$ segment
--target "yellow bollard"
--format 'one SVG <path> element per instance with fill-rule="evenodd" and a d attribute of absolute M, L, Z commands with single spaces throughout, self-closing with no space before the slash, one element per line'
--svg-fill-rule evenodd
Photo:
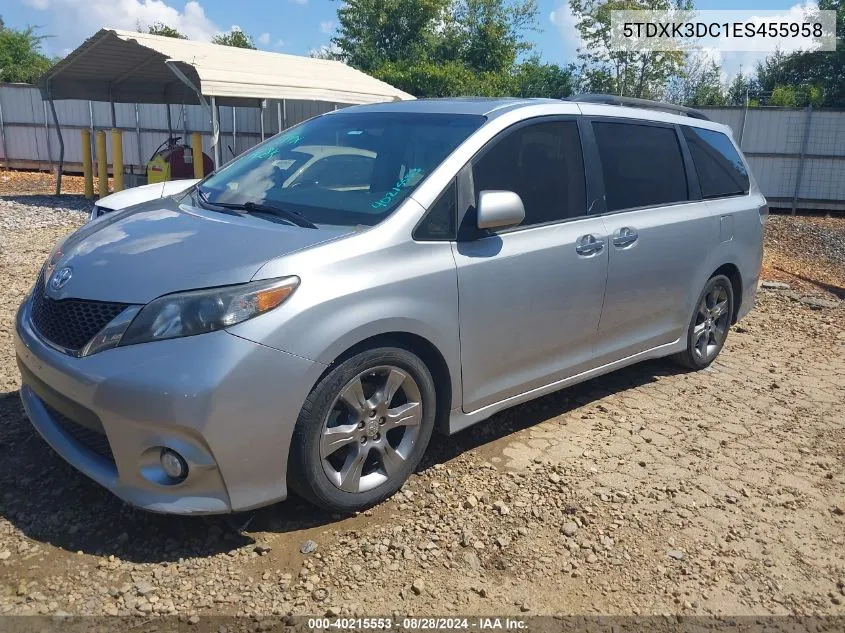
<path fill-rule="evenodd" d="M 95 144 L 95 148 L 97 164 L 98 178 L 98 192 L 100 198 L 109 195 L 108 186 L 108 180 L 106 142 L 106 136 L 103 130 L 96 131 Z"/>
<path fill-rule="evenodd" d="M 81 144 L 82 160 L 84 180 L 84 193 L 86 198 L 90 200 L 94 198 L 93 171 L 91 148 L 91 136 L 89 130 L 81 130 Z"/>
<path fill-rule="evenodd" d="M 117 129 L 112 129 L 111 133 L 112 137 L 112 149 L 113 179 L 113 189 L 115 192 L 124 190 L 123 158 L 122 147 L 122 132 Z"/>
<path fill-rule="evenodd" d="M 203 154 L 202 135 L 198 132 L 193 132 L 191 144 L 192 148 L 192 154 L 194 177 L 201 180 L 204 176 Z"/>

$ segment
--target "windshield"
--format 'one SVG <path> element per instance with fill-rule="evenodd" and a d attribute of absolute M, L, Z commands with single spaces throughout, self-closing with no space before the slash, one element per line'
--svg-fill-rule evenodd
<path fill-rule="evenodd" d="M 316 118 L 289 129 L 254 148 L 229 164 L 200 184 L 199 189 L 206 201 L 212 204 L 239 205 L 254 203 L 285 208 L 316 224 L 348 225 L 375 225 L 393 211 L 439 163 L 484 122 L 484 117 L 471 115 L 406 113 L 339 113 Z"/>

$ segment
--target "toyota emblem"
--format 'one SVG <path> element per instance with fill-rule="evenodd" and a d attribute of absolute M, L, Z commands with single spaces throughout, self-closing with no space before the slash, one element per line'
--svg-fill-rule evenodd
<path fill-rule="evenodd" d="M 68 283 L 72 276 L 72 269 L 69 267 L 65 267 L 56 271 L 50 279 L 50 288 L 55 291 L 57 291 L 61 289 Z"/>

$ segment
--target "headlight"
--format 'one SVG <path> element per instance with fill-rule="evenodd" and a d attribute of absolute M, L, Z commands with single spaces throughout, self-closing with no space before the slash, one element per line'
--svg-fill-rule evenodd
<path fill-rule="evenodd" d="M 146 305 L 132 322 L 120 340 L 120 346 L 201 334 L 226 328 L 269 311 L 281 304 L 298 286 L 300 278 L 293 276 L 279 279 L 261 281 L 241 285 L 171 294 L 158 298 Z"/>

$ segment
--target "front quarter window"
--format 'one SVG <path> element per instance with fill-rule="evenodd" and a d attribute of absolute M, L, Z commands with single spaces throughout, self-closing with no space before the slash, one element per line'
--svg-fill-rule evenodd
<path fill-rule="evenodd" d="M 232 162 L 199 185 L 202 198 L 210 204 L 233 206 L 253 204 L 286 208 L 315 224 L 372 226 L 384 219 L 406 199 L 424 178 L 485 121 L 483 116 L 403 112 L 350 112 L 325 115 L 296 126 L 258 146 Z"/>

